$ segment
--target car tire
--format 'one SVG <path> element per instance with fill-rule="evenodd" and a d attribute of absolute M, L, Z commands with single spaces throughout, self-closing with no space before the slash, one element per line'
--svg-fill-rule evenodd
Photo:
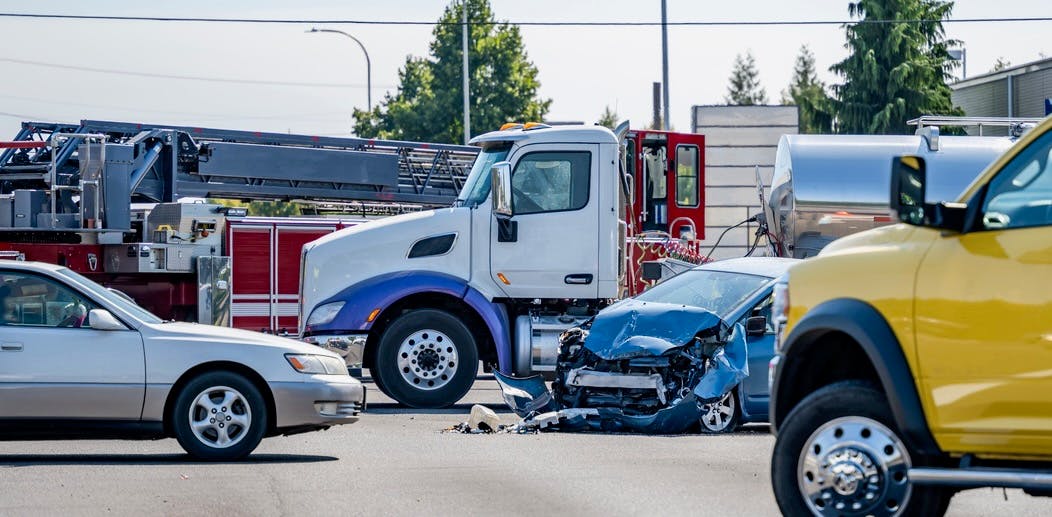
<path fill-rule="evenodd" d="M 771 474 L 774 493 L 782 515 L 798 516 L 831 514 L 939 516 L 944 514 L 954 492 L 940 487 L 922 487 L 911 484 L 906 474 L 911 465 L 923 464 L 924 460 L 908 449 L 899 437 L 886 396 L 869 383 L 858 381 L 845 381 L 823 387 L 803 399 L 788 415 L 780 427 L 772 456 Z"/>
<path fill-rule="evenodd" d="M 381 336 L 373 373 L 378 387 L 401 404 L 416 408 L 437 408 L 448 407 L 464 396 L 473 385 L 477 372 L 478 352 L 475 340 L 468 328 L 456 317 L 445 311 L 430 309 L 420 309 L 403 314 L 394 320 Z"/>
<path fill-rule="evenodd" d="M 737 393 L 738 388 L 734 387 L 720 399 L 711 403 L 703 404 L 700 409 L 699 421 L 701 433 L 706 434 L 721 434 L 734 432 L 741 426 L 741 409 Z"/>
<path fill-rule="evenodd" d="M 193 379 L 183 387 L 179 393 L 170 416 L 174 435 L 185 451 L 195 458 L 211 461 L 226 461 L 240 459 L 251 453 L 258 445 L 264 436 L 268 419 L 266 403 L 258 388 L 243 376 L 235 373 L 217 371 L 203 374 Z"/>

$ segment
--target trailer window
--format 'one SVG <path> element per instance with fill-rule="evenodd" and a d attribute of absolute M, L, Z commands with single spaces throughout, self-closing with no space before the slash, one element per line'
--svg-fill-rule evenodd
<path fill-rule="evenodd" d="M 515 214 L 523 214 L 575 210 L 583 208 L 588 202 L 590 181 L 590 152 L 534 152 L 526 155 L 517 163 L 512 175 L 512 206 Z"/>
<path fill-rule="evenodd" d="M 697 146 L 689 146 L 681 145 L 677 146 L 676 157 L 676 197 L 677 205 L 683 207 L 698 207 L 699 191 L 699 152 Z"/>

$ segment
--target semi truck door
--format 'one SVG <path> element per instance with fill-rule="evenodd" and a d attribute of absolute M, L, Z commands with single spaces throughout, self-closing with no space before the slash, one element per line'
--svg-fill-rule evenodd
<path fill-rule="evenodd" d="M 503 243 L 499 237 L 497 220 L 491 218 L 491 274 L 495 283 L 511 298 L 594 298 L 598 295 L 599 229 L 599 145 L 565 145 L 523 146 L 510 160 L 513 164 L 511 179 L 514 235 Z M 617 181 L 616 175 L 611 170 L 610 181 Z M 616 212 L 606 216 L 616 217 Z"/>

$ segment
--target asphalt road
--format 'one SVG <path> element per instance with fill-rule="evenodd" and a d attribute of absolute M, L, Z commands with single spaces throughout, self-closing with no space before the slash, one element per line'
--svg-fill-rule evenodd
<path fill-rule="evenodd" d="M 495 382 L 486 380 L 454 409 L 438 411 L 405 410 L 371 391 L 369 412 L 356 424 L 322 432 L 266 440 L 246 462 L 210 464 L 189 461 L 174 440 L 150 442 L 0 442 L 0 515 L 293 515 L 347 514 L 352 515 L 518 515 L 547 513 L 589 515 L 777 515 L 767 476 L 773 439 L 765 426 L 749 426 L 744 432 L 727 436 L 646 436 L 585 434 L 475 435 L 441 433 L 443 429 L 466 419 L 471 402 L 502 406 Z M 949 515 L 1052 515 L 1052 499 L 1031 498 L 1018 491 L 980 489 L 957 495 Z M 501 412 L 506 423 L 515 422 L 513 414 Z"/>

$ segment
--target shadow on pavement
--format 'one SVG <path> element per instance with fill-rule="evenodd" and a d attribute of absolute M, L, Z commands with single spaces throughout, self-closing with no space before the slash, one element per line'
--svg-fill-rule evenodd
<path fill-rule="evenodd" d="M 0 454 L 0 467 L 52 466 L 59 465 L 168 465 L 193 464 L 240 465 L 295 463 L 308 463 L 337 461 L 338 458 L 330 456 L 284 454 L 253 454 L 244 459 L 236 461 L 216 462 L 198 460 L 186 454 L 18 454 L 8 455 Z"/>
<path fill-rule="evenodd" d="M 511 412 L 505 404 L 457 404 L 441 409 L 419 409 L 411 408 L 392 402 L 391 403 L 383 402 L 377 403 L 369 402 L 366 410 L 362 415 L 375 414 L 465 414 L 470 412 L 472 406 L 477 405 L 482 405 L 490 408 L 499 413 L 504 413 L 511 414 Z"/>

